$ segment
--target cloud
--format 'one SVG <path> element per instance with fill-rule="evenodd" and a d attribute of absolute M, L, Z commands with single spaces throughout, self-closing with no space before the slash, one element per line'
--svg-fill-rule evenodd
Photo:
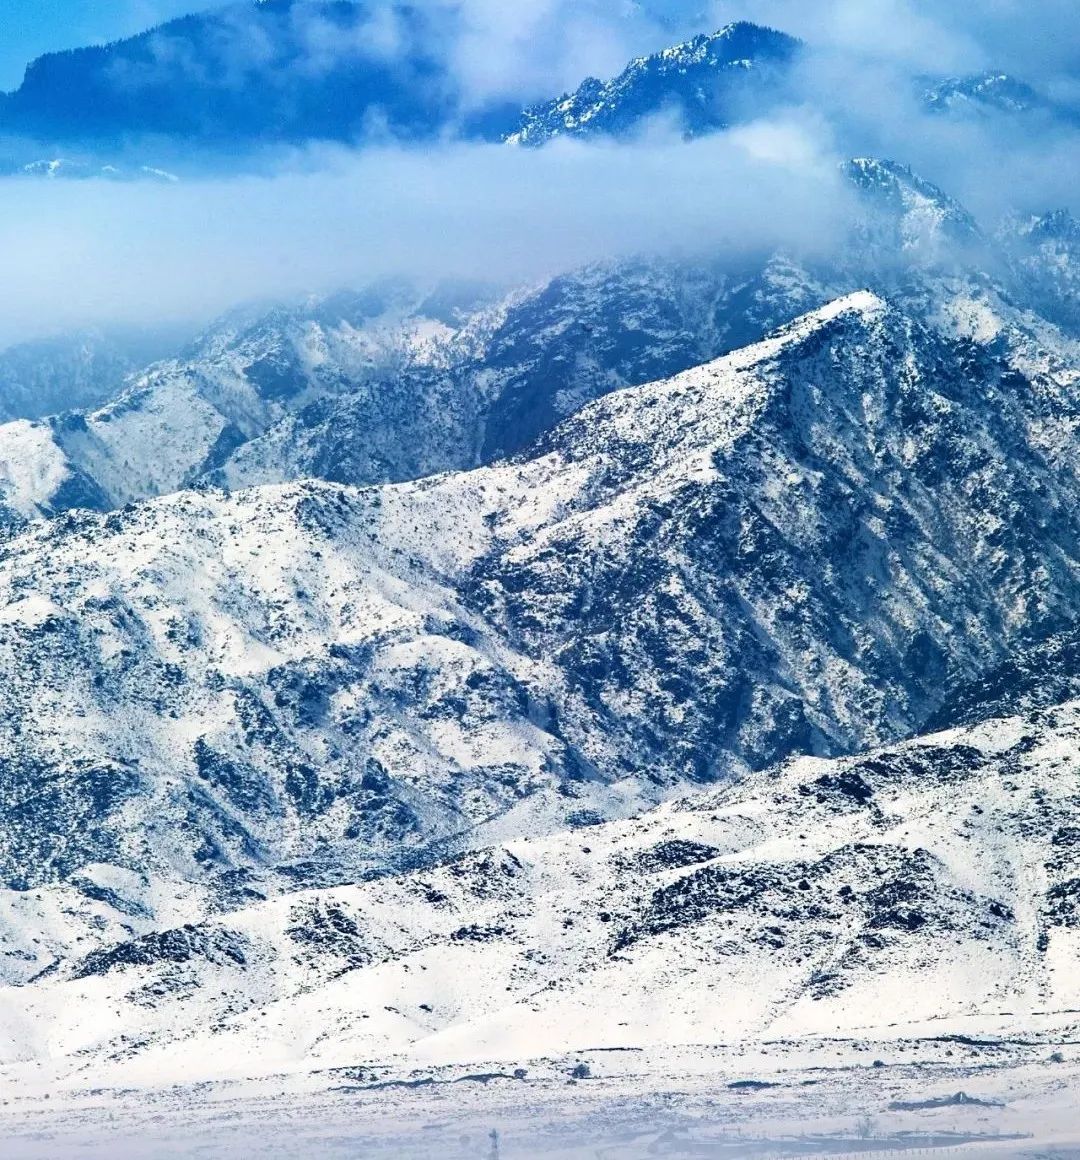
<path fill-rule="evenodd" d="M 430 27 L 450 29 L 438 46 L 452 72 L 477 100 L 496 94 L 554 93 L 592 73 L 611 75 L 632 55 L 725 20 L 750 17 L 800 34 L 811 46 L 794 79 L 789 109 L 772 119 L 688 145 L 660 122 L 629 145 L 559 143 L 540 151 L 446 144 L 425 150 L 311 151 L 268 157 L 261 176 L 186 181 L 181 186 L 0 182 L 0 240 L 6 271 L 0 293 L 0 342 L 91 323 L 199 321 L 248 299 L 326 290 L 396 273 L 512 281 L 537 277 L 584 262 L 636 251 L 814 245 L 826 250 L 841 234 L 851 196 L 836 175 L 839 160 L 860 154 L 905 161 L 968 205 L 989 225 L 1002 213 L 1079 206 L 1080 144 L 1076 125 L 1046 117 L 941 117 L 925 112 L 916 79 L 927 72 L 957 72 L 1030 59 L 1044 21 L 1076 22 L 1058 0 L 1036 0 L 1022 9 L 1010 0 L 989 0 L 976 9 L 948 0 L 703 0 L 619 0 L 546 0 L 510 5 L 494 0 L 429 0 Z M 297 9 L 309 67 L 329 67 L 340 53 L 408 54 L 416 48 L 387 4 L 374 4 L 360 39 L 335 37 L 316 8 Z M 1033 82 L 1061 83 L 1076 45 L 1061 36 Z"/>
<path fill-rule="evenodd" d="M 540 277 L 586 262 L 632 252 L 717 249 L 735 255 L 755 247 L 826 247 L 837 234 L 845 212 L 845 195 L 832 154 L 812 123 L 758 125 L 688 145 L 668 137 L 627 148 L 566 143 L 540 152 L 493 146 L 450 146 L 421 153 L 395 150 L 301 153 L 274 176 L 198 181 L 176 185 L 0 181 L 0 248 L 5 256 L 5 276 L 0 287 L 0 340 L 10 342 L 79 325 L 200 320 L 246 300 L 353 286 L 386 274 L 516 281 Z"/>
<path fill-rule="evenodd" d="M 1032 79 L 1075 70 L 1080 60 L 1080 38 L 1068 34 L 1076 25 L 1076 5 L 1071 0 L 920 0 L 708 0 L 701 8 L 701 18 L 719 25 L 735 18 L 770 23 L 802 37 L 814 45 L 865 57 L 900 61 L 915 69 L 957 71 L 1002 68 L 1038 74 Z"/>

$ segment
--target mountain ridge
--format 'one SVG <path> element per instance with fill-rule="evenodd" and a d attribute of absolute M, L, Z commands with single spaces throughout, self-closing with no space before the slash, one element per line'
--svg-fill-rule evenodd
<path fill-rule="evenodd" d="M 188 14 L 117 42 L 44 55 L 29 64 L 20 88 L 0 96 L 0 125 L 8 135 L 79 150 L 83 161 L 41 160 L 40 150 L 29 149 L 7 168 L 23 175 L 169 180 L 190 166 L 190 149 L 175 149 L 178 141 L 199 142 L 211 173 L 228 168 L 268 147 L 320 141 L 362 146 L 392 141 L 413 145 L 447 139 L 539 146 L 560 138 L 633 140 L 656 119 L 671 121 L 687 137 L 717 132 L 802 99 L 788 87 L 793 69 L 806 46 L 796 38 L 768 26 L 739 21 L 633 58 L 619 75 L 605 81 L 589 76 L 572 92 L 526 105 L 507 97 L 477 102 L 465 92 L 441 53 L 455 32 L 450 9 L 427 12 L 397 1 L 386 10 L 395 31 L 395 52 L 385 52 L 385 28 L 362 0 L 241 0 L 210 11 Z M 979 74 L 915 78 L 916 97 L 927 112 L 940 116 L 1042 116 L 1074 124 L 1075 112 L 1046 98 L 1024 81 L 1002 71 Z M 332 42 L 343 46 L 336 56 L 325 51 Z M 161 157 L 150 164 L 140 150 Z"/>
<path fill-rule="evenodd" d="M 590 77 L 574 92 L 526 110 L 519 126 L 505 138 L 512 145 L 542 146 L 558 137 L 585 138 L 600 136 L 625 137 L 641 130 L 650 118 L 671 114 L 687 136 L 719 131 L 746 114 L 743 107 L 753 107 L 750 116 L 761 116 L 780 95 L 780 74 L 792 61 L 801 46 L 797 40 L 773 29 L 744 22 L 731 23 L 713 34 L 700 34 L 689 41 L 633 60 L 619 76 L 606 83 Z"/>
<path fill-rule="evenodd" d="M 726 779 L 797 753 L 841 754 L 912 735 L 942 702 L 943 683 L 988 672 L 1024 634 L 1071 619 L 1080 573 L 1067 545 L 1079 520 L 1072 456 L 1047 454 L 1028 432 L 1027 386 L 978 348 L 944 340 L 866 291 L 828 305 L 755 346 L 656 384 L 610 393 L 570 418 L 524 458 L 416 482 L 361 490 L 309 481 L 236 493 L 183 492 L 106 515 L 73 512 L 33 526 L 0 547 L 0 653 L 9 676 L 0 731 L 4 882 L 16 895 L 85 878 L 93 897 L 121 899 L 112 926 L 174 893 L 197 910 L 434 862 L 502 836 L 578 828 L 639 811 L 684 785 Z M 8 960 L 22 972 L 49 965 L 23 943 Z M 150 875 L 131 897 L 115 883 Z M 106 878 L 87 877 L 87 866 L 113 866 Z M 1030 532 L 1043 527 L 1061 553 Z"/>

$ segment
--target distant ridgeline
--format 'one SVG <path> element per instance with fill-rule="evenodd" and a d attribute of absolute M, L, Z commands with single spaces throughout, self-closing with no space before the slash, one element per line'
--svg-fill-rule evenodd
<path fill-rule="evenodd" d="M 802 42 L 775 30 L 742 21 L 633 60 L 613 79 L 586 78 L 574 91 L 527 106 L 501 99 L 480 103 L 463 88 L 447 49 L 462 32 L 455 6 L 361 0 L 246 0 L 181 18 L 116 43 L 43 56 L 30 65 L 20 88 L 0 97 L 0 138 L 34 143 L 33 151 L 0 166 L 0 176 L 170 177 L 170 142 L 176 145 L 174 161 L 190 161 L 193 146 L 230 161 L 265 146 L 321 141 L 352 144 L 450 139 L 542 145 L 556 138 L 633 138 L 658 119 L 693 137 L 766 115 L 794 96 L 789 82 Z M 927 112 L 956 117 L 1049 117 L 1075 122 L 1080 112 L 1053 102 L 1017 78 L 994 72 L 969 77 L 915 77 L 913 96 Z M 143 147 L 151 141 L 166 170 L 145 167 Z M 134 145 L 133 163 L 117 162 Z"/>
<path fill-rule="evenodd" d="M 743 23 L 636 60 L 613 81 L 586 80 L 575 93 L 527 109 L 498 101 L 479 107 L 463 91 L 447 63 L 445 47 L 454 34 L 452 6 L 394 4 L 389 17 L 353 0 L 264 0 L 183 17 L 117 43 L 43 56 L 29 66 L 20 89 L 0 98 L 0 132 L 44 141 L 102 146 L 155 137 L 220 147 L 320 140 L 353 143 L 383 140 L 420 141 L 438 136 L 539 144 L 557 135 L 623 135 L 636 131 L 647 117 L 666 114 L 681 117 L 690 132 L 709 131 L 761 112 L 764 91 L 775 87 L 799 43 L 780 33 Z"/>
<path fill-rule="evenodd" d="M 437 53 L 448 9 L 395 5 L 392 44 L 375 24 L 370 6 L 339 0 L 265 0 L 182 17 L 124 41 L 43 56 L 29 65 L 21 88 L 2 99 L 0 128 L 11 133 L 61 141 L 108 141 L 159 135 L 222 145 L 237 142 L 351 141 L 381 135 L 399 139 L 418 139 L 434 135 L 464 117 L 462 95 Z M 512 126 L 514 110 L 488 109 L 469 113 L 470 132 L 495 134 Z"/>

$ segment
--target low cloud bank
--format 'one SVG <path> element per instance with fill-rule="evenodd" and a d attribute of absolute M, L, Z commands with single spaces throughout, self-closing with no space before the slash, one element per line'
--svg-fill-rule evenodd
<path fill-rule="evenodd" d="M 452 73 L 476 100 L 554 93 L 587 75 L 617 73 L 628 57 L 733 19 L 752 19 L 802 36 L 809 46 L 792 81 L 789 106 L 774 118 L 687 145 L 676 126 L 658 121 L 628 145 L 558 143 L 538 151 L 450 144 L 421 149 L 313 150 L 267 156 L 260 175 L 154 183 L 0 181 L 0 246 L 5 257 L 0 292 L 0 344 L 85 325 L 199 322 L 243 301 L 330 290 L 390 274 L 524 282 L 585 262 L 638 252 L 706 249 L 733 254 L 778 246 L 826 251 L 841 239 L 853 196 L 838 174 L 840 161 L 863 154 L 903 161 L 965 203 L 989 226 L 1001 215 L 1080 207 L 1080 121 L 1052 107 L 1016 116 L 973 107 L 952 117 L 929 113 L 921 99 L 926 77 L 1000 67 L 1014 71 L 1056 101 L 1068 101 L 1080 69 L 1074 0 L 988 0 L 974 8 L 964 0 L 538 0 L 523 6 L 497 0 L 432 0 L 432 11 L 453 14 L 443 51 Z M 374 0 L 367 52 L 403 53 L 389 0 Z M 297 20 L 313 20 L 310 41 L 322 52 L 358 50 L 317 35 L 318 8 L 299 7 Z M 147 13 L 170 14 L 172 0 L 148 0 Z M 139 163 L 156 159 L 135 144 L 132 155 Z"/>
<path fill-rule="evenodd" d="M 0 182 L 0 250 L 4 255 L 4 276 L 0 286 L 0 341 L 9 342 L 86 324 L 202 320 L 246 300 L 333 289 L 387 275 L 477 278 L 508 283 L 541 277 L 585 262 L 638 252 L 710 249 L 735 255 L 777 246 L 824 251 L 839 237 L 850 197 L 819 126 L 793 121 L 752 126 L 689 144 L 667 133 L 629 147 L 564 143 L 537 152 L 498 146 L 450 146 L 422 152 L 389 150 L 294 155 L 276 175 L 159 184 L 12 180 Z"/>

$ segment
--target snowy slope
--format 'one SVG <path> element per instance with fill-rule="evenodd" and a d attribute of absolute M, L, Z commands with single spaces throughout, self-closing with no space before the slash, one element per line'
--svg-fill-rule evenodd
<path fill-rule="evenodd" d="M 172 1083 L 346 1067 L 372 1080 L 391 1057 L 398 1068 L 495 1063 L 508 1072 L 522 1062 L 595 1049 L 796 1041 L 828 1037 L 869 1040 L 898 1037 L 904 1027 L 939 1024 L 938 1035 L 975 1033 L 990 1014 L 1007 1011 L 1016 1025 L 1056 1011 L 1059 1022 L 1080 1003 L 1076 965 L 1080 947 L 1080 866 L 1070 838 L 1080 821 L 1076 761 L 1080 706 L 1072 702 L 1034 719 L 1007 719 L 838 762 L 808 759 L 667 805 L 634 820 L 543 838 L 523 838 L 403 877 L 260 902 L 213 920 L 77 956 L 27 987 L 0 990 L 0 1057 L 11 1080 L 36 1060 L 82 1084 Z"/>
<path fill-rule="evenodd" d="M 424 863 L 501 838 L 626 816 L 688 783 L 722 779 L 800 752 L 847 753 L 912 733 L 943 704 L 947 685 L 986 674 L 1020 640 L 1073 617 L 1080 586 L 1076 457 L 1068 421 L 1049 429 L 1037 421 L 1048 404 L 1068 417 L 1074 396 L 1025 379 L 974 344 L 948 342 L 867 292 L 834 302 L 757 345 L 669 380 L 604 396 L 545 437 L 528 458 L 411 484 L 361 490 L 311 483 L 237 493 L 187 492 L 106 515 L 72 514 L 36 526 L 0 547 L 0 660 L 7 675 L 0 719 L 0 868 L 5 886 L 19 892 L 67 882 L 100 908 L 99 921 L 150 931 L 179 904 L 196 914 L 260 896 Z M 92 934 L 79 908 L 68 925 L 32 911 L 14 926 L 5 966 L 9 978 L 27 978 Z"/>

